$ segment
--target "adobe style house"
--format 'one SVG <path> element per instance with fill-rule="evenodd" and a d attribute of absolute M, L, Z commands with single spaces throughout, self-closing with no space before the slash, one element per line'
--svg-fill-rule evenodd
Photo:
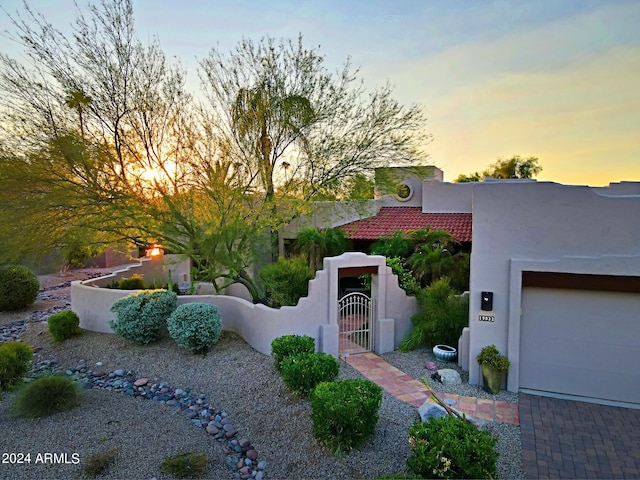
<path fill-rule="evenodd" d="M 433 167 L 427 167 L 429 175 L 407 174 L 399 183 L 397 194 L 382 196 L 369 202 L 322 205 L 313 217 L 295 222 L 283 236 L 283 241 L 295 238 L 295 231 L 302 226 L 331 227 L 342 226 L 354 241 L 370 242 L 395 230 L 422 228 L 427 225 L 448 230 L 461 242 L 471 242 L 470 314 L 468 327 L 462 334 L 459 346 L 459 361 L 470 373 L 470 383 L 483 383 L 475 357 L 485 345 L 493 344 L 512 361 L 505 385 L 509 390 L 576 397 L 640 406 L 640 182 L 622 182 L 603 187 L 573 186 L 526 180 L 490 180 L 478 183 L 454 184 L 442 182 L 442 172 Z"/>
<path fill-rule="evenodd" d="M 376 182 L 382 177 L 385 184 L 395 183 L 394 194 L 382 194 L 377 191 L 375 200 L 369 200 L 346 202 L 317 202 L 313 216 L 294 220 L 280 235 L 282 251 L 295 238 L 298 230 L 303 227 L 310 226 L 319 228 L 338 227 L 342 229 L 350 240 L 355 251 L 367 252 L 372 243 L 397 231 L 419 230 L 429 226 L 435 230 L 441 229 L 449 232 L 464 248 L 468 248 L 471 241 L 472 223 L 472 215 L 468 209 L 461 210 L 454 204 L 447 210 L 424 204 L 423 199 L 424 188 L 429 185 L 442 183 L 443 171 L 433 166 L 422 167 L 377 169 L 376 174 Z"/>

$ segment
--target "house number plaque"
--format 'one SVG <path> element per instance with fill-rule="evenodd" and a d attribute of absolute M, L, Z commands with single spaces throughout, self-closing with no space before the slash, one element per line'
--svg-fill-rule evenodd
<path fill-rule="evenodd" d="M 495 320 L 495 316 L 491 315 L 479 315 L 479 321 L 488 322 L 494 322 Z"/>

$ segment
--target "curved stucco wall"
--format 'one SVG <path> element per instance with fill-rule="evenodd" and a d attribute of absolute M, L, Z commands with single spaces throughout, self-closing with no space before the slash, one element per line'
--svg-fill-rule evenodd
<path fill-rule="evenodd" d="M 339 346 L 337 316 L 337 287 L 338 269 L 356 266 L 363 263 L 380 267 L 375 286 L 377 292 L 376 323 L 377 332 L 376 351 L 380 354 L 396 348 L 411 328 L 410 318 L 417 310 L 417 302 L 398 287 L 397 278 L 386 265 L 384 258 L 355 253 L 349 253 L 325 260 L 325 268 L 317 272 L 316 277 L 310 282 L 308 296 L 300 299 L 298 305 L 276 309 L 259 304 L 254 304 L 244 299 L 225 295 L 200 295 L 178 296 L 178 303 L 200 302 L 214 304 L 219 308 L 224 330 L 234 332 L 243 337 L 253 348 L 269 356 L 272 341 L 279 336 L 287 334 L 307 335 L 315 339 L 318 350 L 337 356 Z M 87 282 L 76 281 L 71 284 L 71 297 L 72 309 L 79 316 L 81 328 L 97 332 L 114 333 L 108 324 L 115 316 L 109 311 L 114 302 L 132 293 L 128 291 L 102 288 L 87 285 Z"/>

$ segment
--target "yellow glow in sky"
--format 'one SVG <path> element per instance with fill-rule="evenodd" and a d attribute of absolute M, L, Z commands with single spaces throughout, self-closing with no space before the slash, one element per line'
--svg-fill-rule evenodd
<path fill-rule="evenodd" d="M 388 81 L 395 86 L 394 95 L 402 104 L 420 103 L 428 119 L 427 130 L 435 139 L 427 148 L 433 164 L 443 169 L 448 182 L 459 174 L 480 171 L 499 158 L 538 156 L 543 169 L 538 179 L 570 184 L 602 185 L 623 180 L 640 180 L 640 0 L 537 0 L 533 1 L 473 0 L 440 1 L 430 0 L 273 0 L 238 2 L 223 0 L 133 0 L 137 29 L 141 39 L 157 36 L 166 54 L 179 58 L 189 70 L 190 85 L 198 87 L 196 67 L 213 47 L 231 51 L 242 38 L 295 38 L 301 33 L 307 48 L 319 47 L 328 69 L 334 71 L 350 56 L 367 87 L 378 87 Z M 31 4 L 58 27 L 70 24 L 74 17 L 73 0 L 31 0 Z M 22 0 L 0 0 L 10 14 L 22 9 Z M 11 27 L 0 13 L 0 31 Z M 12 47 L 0 36 L 2 52 Z"/>

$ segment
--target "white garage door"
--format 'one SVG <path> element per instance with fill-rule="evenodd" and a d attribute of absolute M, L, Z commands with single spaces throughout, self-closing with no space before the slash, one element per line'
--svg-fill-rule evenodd
<path fill-rule="evenodd" d="M 520 388 L 640 404 L 640 293 L 628 293 L 527 287 L 522 289 L 522 305 L 520 357 Z"/>

